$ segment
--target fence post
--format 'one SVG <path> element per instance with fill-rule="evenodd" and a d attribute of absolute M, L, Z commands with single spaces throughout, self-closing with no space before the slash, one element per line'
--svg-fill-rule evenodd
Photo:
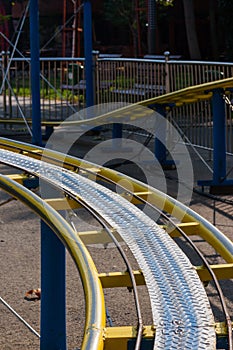
<path fill-rule="evenodd" d="M 213 184 L 221 185 L 221 183 L 225 180 L 226 176 L 226 123 L 225 106 L 225 102 L 222 96 L 222 90 L 218 89 L 213 90 L 212 104 L 213 108 L 213 172 L 214 170 L 213 177 Z"/>
<path fill-rule="evenodd" d="M 169 65 L 168 63 L 169 59 L 170 53 L 169 51 L 165 51 L 164 53 L 165 59 L 165 83 L 166 93 L 170 92 L 170 82 Z"/>
<path fill-rule="evenodd" d="M 95 106 L 98 102 L 99 104 L 99 83 L 98 66 L 98 61 L 99 51 L 94 51 L 93 49 L 92 53 L 93 57 L 93 82 L 94 100 L 94 104 Z"/>
<path fill-rule="evenodd" d="M 11 81 L 10 83 L 10 78 L 11 72 L 10 74 L 10 69 L 8 69 L 7 72 L 8 77 L 7 78 L 7 84 L 9 84 L 8 93 L 8 101 L 9 105 L 8 110 L 8 117 L 11 117 L 11 119 L 13 114 L 12 111 L 12 93 L 11 91 L 12 85 L 10 89 Z M 8 50 L 6 53 L 6 68 L 8 65 L 10 53 Z M 12 129 L 12 126 L 11 127 Z"/>
<path fill-rule="evenodd" d="M 4 83 L 2 87 L 3 101 L 3 113 L 4 119 L 7 115 L 7 111 L 6 98 L 6 82 L 4 78 L 5 73 L 6 69 L 6 52 L 4 51 L 1 52 L 2 60 L 2 69 L 3 81 Z"/>
<path fill-rule="evenodd" d="M 166 136 L 168 124 L 167 126 L 166 111 L 166 110 L 165 106 L 158 104 L 156 106 L 156 111 L 164 117 L 160 119 L 159 126 L 156 130 L 155 134 L 154 153 L 155 157 L 159 162 L 163 169 L 175 169 L 176 165 L 174 160 L 171 160 L 167 159 L 167 146 L 166 148 L 167 140 L 167 136 Z"/>
<path fill-rule="evenodd" d="M 84 0 L 84 44 L 85 64 L 85 68 L 86 90 L 86 107 L 90 107 L 94 105 L 93 83 L 92 58 L 92 9 L 90 0 Z"/>

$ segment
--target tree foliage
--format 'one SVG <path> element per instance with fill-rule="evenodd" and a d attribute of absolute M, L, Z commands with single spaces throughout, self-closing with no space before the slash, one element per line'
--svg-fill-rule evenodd
<path fill-rule="evenodd" d="M 4 15 L 0 13 L 0 24 L 2 24 L 6 21 L 7 21 L 12 17 L 9 15 Z"/>
<path fill-rule="evenodd" d="M 165 6 L 172 6 L 174 2 L 174 0 L 156 0 L 157 3 L 162 5 Z"/>
<path fill-rule="evenodd" d="M 104 0 L 104 13 L 105 19 L 109 21 L 114 25 L 118 27 L 129 28 L 133 42 L 135 47 L 137 40 L 137 15 L 141 23 L 145 26 L 148 20 L 146 10 L 147 4 L 147 0 L 138 0 L 137 6 L 141 9 L 145 9 L 136 14 L 136 1 L 134 0 L 128 1 L 130 0 Z M 165 8 L 174 4 L 174 0 L 155 0 L 159 8 Z M 159 12 L 163 14 L 163 11 Z"/>
<path fill-rule="evenodd" d="M 123 0 L 105 0 L 104 3 L 105 15 L 106 19 L 110 20 L 113 23 L 117 25 L 124 25 L 128 23 L 128 25 L 131 25 L 135 20 L 135 1 Z M 174 2 L 174 0 L 156 0 L 156 4 L 163 6 L 172 6 Z M 146 6 L 146 0 L 138 0 L 138 4 L 140 8 L 145 8 Z"/>

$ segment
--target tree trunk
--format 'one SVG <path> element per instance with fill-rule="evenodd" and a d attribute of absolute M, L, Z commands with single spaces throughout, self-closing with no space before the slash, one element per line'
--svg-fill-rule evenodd
<path fill-rule="evenodd" d="M 197 37 L 195 22 L 194 5 L 194 4 L 193 0 L 183 0 L 184 14 L 185 19 L 186 33 L 190 57 L 192 59 L 201 59 L 201 56 L 198 42 Z"/>

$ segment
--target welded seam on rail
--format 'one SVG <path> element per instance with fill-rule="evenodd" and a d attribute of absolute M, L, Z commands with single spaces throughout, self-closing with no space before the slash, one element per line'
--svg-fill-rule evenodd
<path fill-rule="evenodd" d="M 152 306 L 153 320 L 156 327 L 156 335 L 154 349 L 163 349 L 167 348 L 178 349 L 182 348 L 189 349 L 215 349 L 215 334 L 213 317 L 205 291 L 190 261 L 164 230 L 137 208 L 127 201 L 111 191 L 81 176 L 55 166 L 3 150 L 0 155 L 2 161 L 25 170 L 47 180 L 56 186 L 75 196 L 79 196 L 91 206 L 95 208 L 122 236 L 135 256 L 144 274 L 149 293 Z"/>

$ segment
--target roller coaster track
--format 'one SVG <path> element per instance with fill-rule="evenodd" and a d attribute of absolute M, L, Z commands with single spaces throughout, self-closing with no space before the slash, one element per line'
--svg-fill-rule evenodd
<path fill-rule="evenodd" d="M 181 106 L 185 104 L 189 104 L 194 103 L 200 101 L 210 100 L 213 96 L 213 91 L 221 89 L 227 93 L 232 90 L 233 86 L 233 77 L 193 86 L 187 87 L 179 90 L 164 94 L 145 100 L 137 102 L 133 104 L 135 111 L 140 105 L 145 107 L 157 105 L 174 106 Z M 23 124 L 26 122 L 21 118 L 0 118 L 0 123 L 9 124 Z M 45 120 L 45 119 L 41 121 L 41 125 L 50 127 L 57 126 L 61 125 L 61 120 Z M 75 120 L 62 121 L 64 125 L 75 125 L 83 123 L 83 119 L 79 121 L 76 117 Z M 99 118 L 96 117 L 89 120 L 85 120 L 85 123 L 93 124 L 93 120 L 97 122 Z M 128 113 L 128 107 L 127 107 L 121 109 L 122 113 Z M 32 119 L 27 118 L 27 124 L 32 126 Z M 101 116 L 101 121 L 104 121 L 104 116 Z M 130 105 L 131 111 L 132 109 L 132 105 Z M 111 113 L 113 117 L 115 113 Z M 105 116 L 108 117 L 108 112 Z"/>
<path fill-rule="evenodd" d="M 52 229 L 66 246 L 77 266 L 83 283 L 86 302 L 86 321 L 82 349 L 127 349 L 127 344 L 130 339 L 135 339 L 135 349 L 140 349 L 142 340 L 146 339 L 154 343 L 153 349 L 216 349 L 216 336 L 228 336 L 228 348 L 232 350 L 232 324 L 218 280 L 233 278 L 233 244 L 229 239 L 202 217 L 181 203 L 159 191 L 113 170 L 53 151 L 14 141 L 0 138 L 0 159 L 2 163 L 21 170 L 23 174 L 0 176 L 0 187 L 27 205 L 39 215 Z M 134 327 L 107 327 L 103 288 L 112 288 L 120 286 L 132 288 L 134 292 L 138 321 Z M 90 242 L 115 243 L 126 264 L 126 272 L 99 274 L 85 245 Z M 96 218 L 103 227 L 101 232 L 88 232 L 78 235 L 76 231 L 57 211 L 67 208 L 77 208 L 81 206 Z M 216 323 L 202 282 L 208 282 L 214 280 L 226 319 L 221 323 Z M 51 199 L 43 199 L 23 186 L 24 180 L 37 178 L 63 193 L 62 197 Z M 199 236 L 216 250 L 225 262 L 220 265 L 209 265 L 206 259 L 191 240 L 192 235 Z M 153 324 L 147 327 L 143 324 L 137 286 L 146 283 L 152 310 Z M 185 254 L 171 238 L 183 236 L 196 252 L 202 260 L 202 266 L 193 266 Z M 136 204 L 145 204 L 160 214 L 164 222 L 161 227 L 139 209 Z M 134 272 L 120 244 L 121 240 L 125 241 L 137 260 L 140 270 Z M 134 188 L 132 192 L 122 186 L 122 195 L 116 194 L 112 189 L 123 177 L 131 180 Z"/>

